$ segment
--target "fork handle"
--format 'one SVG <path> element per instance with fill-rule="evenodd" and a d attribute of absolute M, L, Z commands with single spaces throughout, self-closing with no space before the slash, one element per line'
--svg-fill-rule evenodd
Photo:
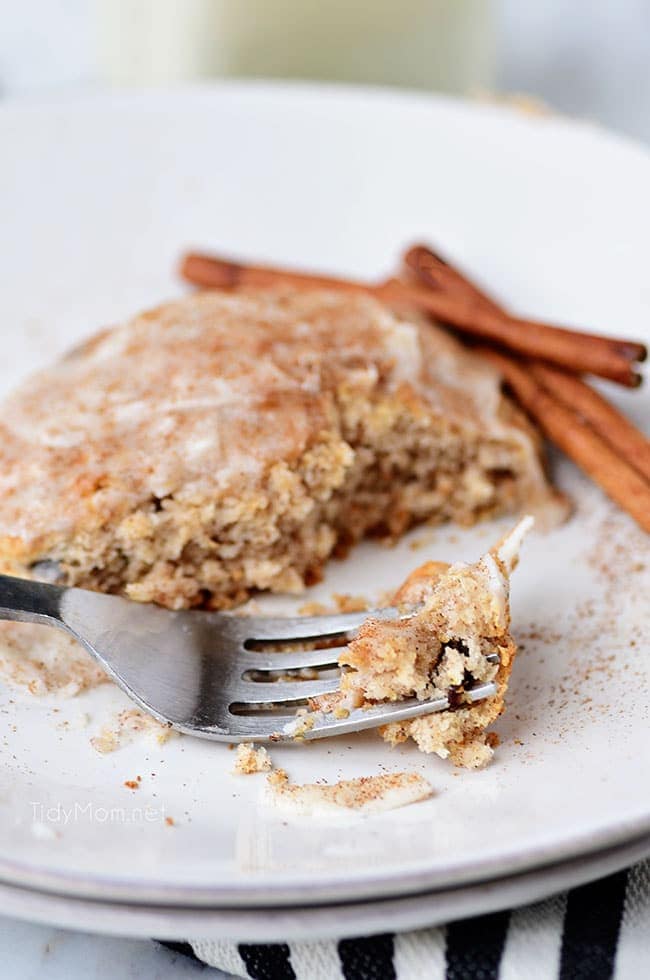
<path fill-rule="evenodd" d="M 61 599 L 67 589 L 49 584 L 0 574 L 0 619 L 63 626 L 61 611 Z"/>

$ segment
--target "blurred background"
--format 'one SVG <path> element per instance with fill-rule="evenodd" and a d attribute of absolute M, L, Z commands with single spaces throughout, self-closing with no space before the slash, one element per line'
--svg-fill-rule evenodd
<path fill-rule="evenodd" d="M 553 110 L 598 122 L 650 143 L 650 0 L 313 0 L 20 0 L 0 0 L 0 98 L 116 86 L 160 85 L 216 77 L 262 77 L 320 79 L 402 86 L 481 97 L 524 97 L 533 107 L 537 101 Z"/>

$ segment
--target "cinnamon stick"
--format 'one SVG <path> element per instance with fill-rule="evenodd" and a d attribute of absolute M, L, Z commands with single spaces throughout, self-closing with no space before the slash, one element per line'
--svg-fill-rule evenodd
<path fill-rule="evenodd" d="M 533 362 L 530 366 L 534 377 L 552 394 L 584 419 L 613 449 L 642 475 L 650 483 L 650 440 L 601 394 L 575 376 L 540 362 Z"/>
<path fill-rule="evenodd" d="M 418 279 L 425 285 L 434 290 L 442 289 L 472 305 L 477 309 L 496 315 L 508 316 L 507 311 L 453 266 L 427 246 L 417 245 L 410 248 L 404 256 L 405 263 Z M 634 362 L 646 360 L 647 348 L 643 344 L 628 340 L 620 340 L 615 349 L 624 359 L 620 366 L 621 375 L 608 374 L 582 366 L 577 360 L 573 365 L 565 362 L 562 366 L 576 373 L 589 373 L 602 376 L 629 387 L 638 387 L 643 379 L 633 368 Z M 535 328 L 535 322 L 518 318 L 507 317 L 525 330 Z M 506 342 L 500 341 L 504 345 L 523 354 L 527 353 L 522 348 Z M 571 331 L 574 336 L 586 338 L 591 343 L 595 336 Z M 560 363 L 557 359 L 538 353 L 537 356 L 545 360 Z"/>
<path fill-rule="evenodd" d="M 408 249 L 404 256 L 404 263 L 422 283 L 433 289 L 439 289 L 452 293 L 464 295 L 477 305 L 494 313 L 506 313 L 505 309 L 496 301 L 438 253 L 429 247 L 422 245 L 415 245 Z"/>
<path fill-rule="evenodd" d="M 206 288 L 266 288 L 286 284 L 298 288 L 331 288 L 366 293 L 373 290 L 371 286 L 332 277 L 259 266 L 247 265 L 238 262 L 217 257 L 194 253 L 189 253 L 182 259 L 180 270 L 182 276 L 191 283 Z"/>
<path fill-rule="evenodd" d="M 355 292 L 369 293 L 390 304 L 402 305 L 423 311 L 455 327 L 459 332 L 498 343 L 529 357 L 538 357 L 577 372 L 586 372 L 602 376 L 631 387 L 639 383 L 641 377 L 632 370 L 632 363 L 645 357 L 645 347 L 632 342 L 581 333 L 542 323 L 509 316 L 502 311 L 485 309 L 461 294 L 437 293 L 429 289 L 404 284 L 395 280 L 380 284 L 363 283 L 267 267 L 244 265 L 234 261 L 190 253 L 181 263 L 181 273 L 187 281 L 206 288 L 267 287 L 285 283 L 298 288 L 332 288 Z"/>
<path fill-rule="evenodd" d="M 650 440 L 605 398 L 578 377 L 539 361 L 532 361 L 530 367 L 534 376 L 550 393 L 576 412 L 622 457 L 645 478 L 650 481 Z M 475 304 L 494 311 L 501 309 L 498 303 L 452 265 L 432 250 L 420 244 L 409 249 L 403 260 L 414 274 L 434 288 L 440 288 L 469 297 Z"/>
<path fill-rule="evenodd" d="M 602 488 L 609 497 L 634 518 L 641 528 L 650 534 L 650 484 L 600 437 L 589 424 L 546 390 L 526 367 L 510 356 L 490 348 L 478 348 L 481 354 L 495 365 L 519 401 L 550 440 L 572 458 L 588 476 Z"/>

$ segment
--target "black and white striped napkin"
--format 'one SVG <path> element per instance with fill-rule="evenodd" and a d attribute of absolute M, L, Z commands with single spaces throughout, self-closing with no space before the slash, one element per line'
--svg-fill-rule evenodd
<path fill-rule="evenodd" d="M 642 980 L 650 976 L 650 860 L 631 868 L 533 905 L 451 923 L 446 926 L 399 934 L 388 934 L 352 939 L 255 945 L 213 940 L 195 940 L 182 944 L 166 944 L 230 975 L 258 980 L 484 980 L 618 980 Z"/>

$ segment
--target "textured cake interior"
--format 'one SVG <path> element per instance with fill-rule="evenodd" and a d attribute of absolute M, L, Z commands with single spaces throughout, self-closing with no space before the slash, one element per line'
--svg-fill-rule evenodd
<path fill-rule="evenodd" d="M 327 292 L 274 291 L 258 293 L 204 293 L 158 308 L 99 335 L 56 365 L 28 380 L 4 403 L 0 425 L 0 567 L 10 573 L 114 592 L 176 608 L 195 606 L 227 607 L 260 590 L 295 592 L 317 579 L 327 557 L 372 532 L 393 538 L 418 521 L 471 523 L 489 515 L 542 505 L 553 498 L 543 473 L 536 434 L 500 390 L 499 376 L 435 326 L 396 314 L 370 298 Z"/>
<path fill-rule="evenodd" d="M 494 738 L 485 728 L 501 714 L 516 647 L 510 632 L 509 577 L 517 562 L 521 540 L 533 521 L 525 517 L 500 543 L 474 564 L 447 565 L 430 561 L 414 572 L 395 595 L 394 603 L 407 609 L 417 604 L 418 612 L 395 620 L 368 619 L 339 660 L 346 670 L 341 679 L 340 692 L 312 706 L 338 712 L 389 701 L 394 703 L 409 698 L 425 700 L 447 697 L 450 706 L 447 710 L 389 724 L 382 729 L 383 738 L 394 744 L 412 738 L 423 752 L 433 752 L 464 767 L 480 768 L 492 757 Z M 496 690 L 484 700 L 472 702 L 471 689 L 492 681 Z"/>

